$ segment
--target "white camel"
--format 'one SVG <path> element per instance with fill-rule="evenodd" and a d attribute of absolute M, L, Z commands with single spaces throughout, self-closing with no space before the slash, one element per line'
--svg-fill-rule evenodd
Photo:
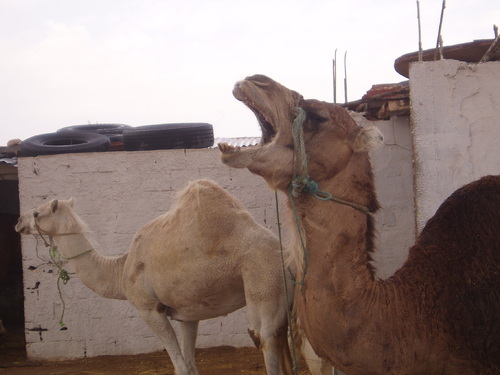
<path fill-rule="evenodd" d="M 23 214 L 15 228 L 21 234 L 42 234 L 50 237 L 60 253 L 75 270 L 80 280 L 93 291 L 106 298 L 127 300 L 138 309 L 143 319 L 159 338 L 167 351 L 178 375 L 198 375 L 195 359 L 195 343 L 199 321 L 225 315 L 247 305 L 248 332 L 255 344 L 262 349 L 267 373 L 273 375 L 292 373 L 290 354 L 287 339 L 287 309 L 279 249 L 276 237 L 256 222 L 235 197 L 210 180 L 199 180 L 189 184 L 179 195 L 169 211 L 148 223 L 138 231 L 133 240 L 128 253 L 118 257 L 106 257 L 96 251 L 86 237 L 87 227 L 73 210 L 74 200 L 53 200 Z M 169 319 L 180 321 L 180 344 Z M 293 296 L 293 285 L 289 284 L 289 296 Z"/>

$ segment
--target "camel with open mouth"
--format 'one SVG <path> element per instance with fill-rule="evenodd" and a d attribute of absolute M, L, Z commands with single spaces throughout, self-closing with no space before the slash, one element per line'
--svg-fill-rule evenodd
<path fill-rule="evenodd" d="M 488 176 L 464 186 L 447 198 L 427 224 L 413 246 L 404 265 L 385 281 L 376 278 L 371 255 L 374 250 L 374 221 L 371 214 L 379 209 L 368 151 L 383 140 L 380 132 L 374 127 L 361 128 L 340 106 L 316 100 L 306 100 L 298 93 L 263 75 L 254 75 L 236 84 L 232 94 L 254 111 L 262 130 L 261 143 L 256 147 L 238 148 L 219 143 L 222 162 L 231 167 L 246 168 L 265 179 L 270 187 L 284 192 L 288 198 L 288 206 L 292 214 L 293 252 L 299 280 L 295 298 L 300 319 L 307 338 L 318 355 L 329 360 L 335 367 L 351 375 L 378 374 L 500 374 L 500 176 Z"/>

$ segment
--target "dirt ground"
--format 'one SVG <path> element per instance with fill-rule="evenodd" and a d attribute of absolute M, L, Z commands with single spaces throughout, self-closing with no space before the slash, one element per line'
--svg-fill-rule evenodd
<path fill-rule="evenodd" d="M 174 375 L 173 367 L 166 352 L 159 352 L 140 355 L 118 356 L 106 356 L 68 361 L 60 362 L 33 362 L 26 359 L 22 331 L 11 333 L 0 339 L 0 374 L 27 375 L 109 375 L 113 374 L 128 375 Z M 251 348 L 237 348 L 225 346 L 197 350 L 196 359 L 200 375 L 266 375 L 262 354 L 259 349 Z M 305 368 L 304 362 L 300 361 L 299 366 L 299 375 L 308 375 L 309 373 Z"/>

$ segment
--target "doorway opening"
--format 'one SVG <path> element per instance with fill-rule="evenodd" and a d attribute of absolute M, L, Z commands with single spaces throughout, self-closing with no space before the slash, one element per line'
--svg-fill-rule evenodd
<path fill-rule="evenodd" d="M 2 357 L 8 356 L 8 360 L 26 356 L 24 329 L 24 309 L 23 276 L 21 245 L 20 235 L 15 231 L 14 227 L 20 214 L 19 193 L 19 187 L 17 173 L 17 169 L 14 165 L 0 161 L 0 319 L 1 323 L 0 330 L 0 363 L 7 359 Z"/>

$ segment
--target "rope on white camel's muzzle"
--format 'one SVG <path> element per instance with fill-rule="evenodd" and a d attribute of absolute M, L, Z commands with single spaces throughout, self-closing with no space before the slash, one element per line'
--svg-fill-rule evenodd
<path fill-rule="evenodd" d="M 45 247 L 49 247 L 49 254 L 51 259 L 53 263 L 57 268 L 57 275 L 58 277 L 56 283 L 58 292 L 62 307 L 61 315 L 59 321 L 60 326 L 63 327 L 60 329 L 67 329 L 63 320 L 64 315 L 66 306 L 65 303 L 60 285 L 60 281 L 62 280 L 63 284 L 66 285 L 70 279 L 70 275 L 75 274 L 69 272 L 63 268 L 63 262 L 61 254 L 54 243 L 53 236 L 49 234 L 41 228 L 35 220 L 35 227 L 39 235 L 44 242 Z M 91 252 L 95 249 L 91 248 L 74 256 L 65 258 L 67 260 L 74 259 Z M 77 234 L 79 233 L 63 233 L 62 235 L 70 235 Z M 48 235 L 49 241 L 44 238 L 43 234 Z"/>

